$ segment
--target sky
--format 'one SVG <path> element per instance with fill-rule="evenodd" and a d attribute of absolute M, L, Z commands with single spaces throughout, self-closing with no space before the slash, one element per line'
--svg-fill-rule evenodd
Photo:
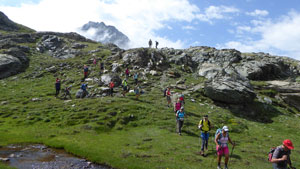
<path fill-rule="evenodd" d="M 38 31 L 79 32 L 79 28 L 90 21 L 99 22 L 103 22 L 107 25 L 112 25 L 129 37 L 131 41 L 130 47 L 146 47 L 148 43 L 149 39 L 159 42 L 159 47 L 169 47 L 180 49 L 192 46 L 207 46 L 214 47 L 218 49 L 229 48 L 233 48 L 245 52 L 263 52 L 281 56 L 287 56 L 295 59 L 300 60 L 300 9 L 299 0 L 191 0 L 0 0 L 0 11 L 4 12 L 11 20 L 29 27 Z"/>

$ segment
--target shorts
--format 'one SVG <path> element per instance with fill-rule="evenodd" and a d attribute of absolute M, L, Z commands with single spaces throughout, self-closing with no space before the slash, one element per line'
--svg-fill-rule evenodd
<path fill-rule="evenodd" d="M 224 147 L 216 146 L 216 148 L 218 156 L 223 155 L 228 155 L 229 154 L 229 150 L 228 147 Z M 220 147 L 219 149 L 217 148 Z"/>
<path fill-rule="evenodd" d="M 123 91 L 127 91 L 127 86 L 125 86 L 124 88 L 123 86 Z"/>
<path fill-rule="evenodd" d="M 171 97 L 169 96 L 167 96 L 167 101 L 171 101 Z"/>

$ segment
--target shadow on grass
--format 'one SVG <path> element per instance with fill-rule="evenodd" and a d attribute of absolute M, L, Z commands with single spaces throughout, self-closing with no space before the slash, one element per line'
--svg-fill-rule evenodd
<path fill-rule="evenodd" d="M 246 119 L 252 121 L 264 123 L 271 123 L 273 122 L 272 118 L 279 116 L 281 113 L 272 105 L 267 104 L 256 101 L 252 102 L 254 103 L 250 103 L 246 105 L 230 105 L 222 103 L 214 103 L 217 105 L 224 108 L 229 110 L 234 115 L 238 117 Z"/>

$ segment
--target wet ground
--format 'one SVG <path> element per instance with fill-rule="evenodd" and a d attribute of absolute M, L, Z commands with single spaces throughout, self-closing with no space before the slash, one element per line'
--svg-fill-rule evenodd
<path fill-rule="evenodd" d="M 9 146 L 0 148 L 0 159 L 9 161 L 4 162 L 13 167 L 20 169 L 110 169 L 109 167 L 103 166 L 89 162 L 89 161 L 75 157 L 67 153 L 63 150 L 59 149 L 52 149 L 47 147 L 43 145 L 13 145 Z"/>

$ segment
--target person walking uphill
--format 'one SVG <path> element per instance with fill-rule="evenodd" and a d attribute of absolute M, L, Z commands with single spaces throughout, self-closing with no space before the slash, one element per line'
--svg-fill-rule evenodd
<path fill-rule="evenodd" d="M 182 106 L 181 102 L 180 101 L 178 97 L 176 104 L 175 102 L 174 107 L 174 111 L 176 115 L 177 111 L 179 111 Z"/>
<path fill-rule="evenodd" d="M 60 79 L 58 78 L 56 78 L 55 86 L 56 92 L 55 97 L 57 97 L 59 95 L 61 87 Z"/>
<path fill-rule="evenodd" d="M 184 121 L 184 115 L 185 117 L 184 109 L 182 106 L 179 111 L 178 110 L 176 114 L 177 122 L 177 131 L 180 136 L 181 134 L 181 129 L 183 125 Z"/>
<path fill-rule="evenodd" d="M 125 71 L 126 79 L 130 78 L 129 77 L 130 72 L 128 68 L 127 67 Z"/>
<path fill-rule="evenodd" d="M 208 115 L 204 115 L 203 119 L 201 120 L 200 121 L 198 127 L 201 131 L 202 144 L 200 154 L 203 156 L 205 156 L 204 151 L 204 149 L 208 150 L 208 145 L 209 135 L 209 131 L 210 131 L 212 127 L 211 123 L 208 119 Z"/>
<path fill-rule="evenodd" d="M 218 128 L 215 138 L 216 147 L 218 158 L 218 165 L 217 169 L 221 169 L 220 163 L 221 165 L 221 159 L 224 153 L 225 157 L 225 169 L 228 169 L 228 167 L 227 165 L 229 160 L 229 156 L 228 141 L 234 146 L 236 145 L 231 141 L 231 140 L 228 133 L 229 131 L 228 127 L 226 126 L 224 126 L 221 131 Z"/>
<path fill-rule="evenodd" d="M 272 158 L 270 162 L 274 163 L 273 164 L 273 168 L 276 169 L 288 169 L 287 166 L 288 165 L 289 165 L 291 169 L 295 169 L 292 165 L 290 157 L 291 151 L 294 147 L 291 141 L 292 140 L 286 139 L 288 140 L 284 140 L 282 145 L 277 147 L 274 152 Z"/>

